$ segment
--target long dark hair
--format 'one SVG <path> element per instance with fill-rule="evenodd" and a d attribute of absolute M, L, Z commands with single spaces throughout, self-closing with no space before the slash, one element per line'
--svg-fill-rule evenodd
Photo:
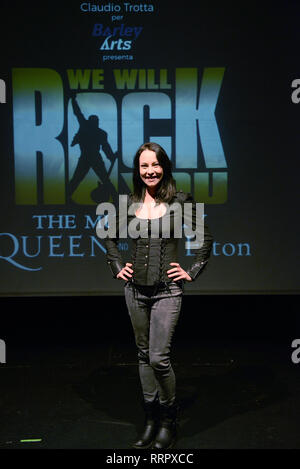
<path fill-rule="evenodd" d="M 176 192 L 176 182 L 172 175 L 172 163 L 165 151 L 159 144 L 152 142 L 147 142 L 140 146 L 135 155 L 134 159 L 133 182 L 133 202 L 141 202 L 144 200 L 146 187 L 140 176 L 139 160 L 141 153 L 145 150 L 154 151 L 158 161 L 163 170 L 163 176 L 160 182 L 155 195 L 155 199 L 157 203 L 165 202 L 170 203 Z"/>

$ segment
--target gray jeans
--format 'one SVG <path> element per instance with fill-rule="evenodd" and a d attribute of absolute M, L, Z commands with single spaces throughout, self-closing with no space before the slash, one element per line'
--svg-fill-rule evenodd
<path fill-rule="evenodd" d="M 152 287 L 140 287 L 129 282 L 125 284 L 125 297 L 127 306 L 134 332 L 138 353 L 139 373 L 144 399 L 147 402 L 153 402 L 158 396 L 160 404 L 172 405 L 175 400 L 176 379 L 170 361 L 170 348 L 173 335 L 179 316 L 181 307 L 183 290 L 180 282 L 176 283 L 162 284 L 158 288 Z"/>

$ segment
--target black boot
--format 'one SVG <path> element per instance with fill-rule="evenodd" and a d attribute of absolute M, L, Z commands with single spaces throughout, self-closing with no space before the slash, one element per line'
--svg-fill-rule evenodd
<path fill-rule="evenodd" d="M 167 406 L 160 403 L 160 425 L 153 444 L 151 448 L 158 449 L 168 449 L 173 447 L 176 441 L 177 435 L 177 418 L 178 408 L 176 403 L 171 406 Z"/>
<path fill-rule="evenodd" d="M 153 402 L 144 402 L 145 419 L 145 423 L 144 428 L 141 434 L 136 442 L 132 446 L 137 449 L 144 449 L 149 448 L 152 444 L 156 434 L 158 427 L 158 407 L 157 400 Z"/>

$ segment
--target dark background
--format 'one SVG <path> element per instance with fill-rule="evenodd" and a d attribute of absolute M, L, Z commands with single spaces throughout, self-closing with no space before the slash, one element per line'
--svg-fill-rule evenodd
<path fill-rule="evenodd" d="M 97 298 L 92 296 L 72 297 L 64 296 L 50 297 L 1 298 L 2 317 L 1 322 L 1 338 L 6 341 L 8 358 L 11 351 L 20 346 L 25 349 L 42 348 L 48 345 L 69 346 L 96 344 L 133 346 L 134 339 L 130 321 L 126 308 L 124 298 L 118 296 Z M 222 343 L 226 342 L 239 345 L 244 343 L 277 344 L 283 346 L 288 360 L 292 351 L 291 344 L 294 339 L 300 336 L 300 325 L 297 295 L 206 295 L 200 296 L 189 295 L 184 297 L 181 315 L 176 331 L 176 341 L 183 345 L 196 344 L 200 347 L 204 342 L 209 341 Z"/>
<path fill-rule="evenodd" d="M 218 336 L 237 338 L 255 337 L 287 341 L 295 335 L 297 323 L 299 236 L 298 200 L 299 148 L 299 107 L 291 101 L 291 81 L 300 76 L 299 55 L 298 51 L 300 6 L 296 1 L 211 4 L 197 1 L 176 5 L 172 2 L 154 0 L 160 14 L 132 15 L 123 22 L 144 24 L 144 32 L 136 46 L 134 67 L 160 68 L 195 67 L 226 67 L 216 115 L 229 171 L 228 199 L 225 205 L 207 205 L 208 223 L 216 241 L 229 242 L 250 242 L 253 255 L 249 258 L 211 258 L 209 268 L 197 282 L 187 288 L 182 319 L 178 332 L 184 338 Z M 41 342 L 47 338 L 52 341 L 74 341 L 106 340 L 118 324 L 122 340 L 131 334 L 123 299 L 121 282 L 112 282 L 111 297 L 102 285 L 110 278 L 103 258 L 86 261 L 68 260 L 62 265 L 46 259 L 48 266 L 40 276 L 29 276 L 0 259 L 3 321 L 2 339 Z M 1 231 L 27 233 L 26 226 L 33 207 L 17 207 L 14 203 L 11 67 L 49 67 L 59 71 L 68 68 L 100 68 L 95 43 L 90 31 L 97 19 L 95 15 L 80 13 L 77 2 L 33 2 L 1 3 L 1 17 L 7 28 L 1 28 L 1 40 L 5 53 L 1 56 L 0 75 L 7 83 L 7 105 L 0 105 L 1 135 Z M 109 74 L 110 68 L 134 66 L 129 63 L 106 63 L 104 67 Z M 65 211 L 52 207 L 53 213 Z"/>
<path fill-rule="evenodd" d="M 298 1 L 247 2 L 223 2 L 152 0 L 159 8 L 159 15 L 132 16 L 124 22 L 144 25 L 144 32 L 136 46 L 134 66 L 142 68 L 226 67 L 216 114 L 228 167 L 228 200 L 226 204 L 207 206 L 208 224 L 217 242 L 250 242 L 253 255 L 249 257 L 211 257 L 208 268 L 183 298 L 182 312 L 175 332 L 173 353 L 181 410 L 178 448 L 192 448 L 201 463 L 207 454 L 210 464 L 212 453 L 202 449 L 299 448 L 299 365 L 292 362 L 292 341 L 300 335 L 299 294 L 299 218 L 298 214 L 299 136 L 300 105 L 291 102 L 291 81 L 300 77 L 299 36 L 300 5 Z M 31 276 L 0 259 L 0 338 L 6 342 L 6 364 L 0 364 L 1 393 L 0 406 L 1 417 L 0 448 L 34 449 L 102 449 L 111 448 L 110 455 L 118 448 L 129 448 L 139 429 L 143 418 L 139 402 L 136 352 L 133 334 L 122 291 L 122 282 L 113 281 L 102 257 L 86 260 L 67 259 L 62 263 L 47 258 L 46 254 L 39 259 L 44 265 L 44 270 Z M 33 213 L 71 213 L 69 207 L 28 207 L 14 205 L 14 195 L 11 67 L 48 67 L 60 71 L 70 68 L 100 68 L 95 41 L 90 32 L 97 18 L 89 14 L 82 15 L 75 6 L 81 2 L 65 0 L 61 2 L 0 2 L 0 41 L 1 45 L 0 76 L 7 82 L 7 104 L 0 106 L 0 179 L 1 201 L 0 232 L 36 234 L 28 223 Z M 130 68 L 129 63 L 104 64 L 107 73 L 114 67 Z M 227 452 L 231 463 L 240 454 L 244 465 L 245 452 Z M 20 443 L 20 438 L 42 438 L 40 443 Z M 275 451 L 273 457 L 283 456 L 286 465 L 287 453 Z M 95 213 L 92 206 L 77 211 Z M 262 453 L 253 452 L 246 455 L 261 458 Z M 15 454 L 32 457 L 32 451 Z M 219 454 L 224 463 L 225 452 Z"/>

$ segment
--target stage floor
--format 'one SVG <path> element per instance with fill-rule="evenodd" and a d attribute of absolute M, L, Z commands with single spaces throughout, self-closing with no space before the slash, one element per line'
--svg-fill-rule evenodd
<path fill-rule="evenodd" d="M 7 350 L 7 362 L 0 365 L 1 385 L 0 410 L 1 417 L 0 438 L 0 448 L 93 449 L 129 449 L 144 421 L 140 403 L 140 391 L 134 344 L 108 341 L 101 344 L 49 344 L 30 346 L 26 344 L 14 345 Z M 180 409 L 179 437 L 175 449 L 217 449 L 300 448 L 299 428 L 300 414 L 300 365 L 291 361 L 291 345 L 262 340 L 244 341 L 231 339 L 227 341 L 217 340 L 180 340 L 174 341 L 173 364 L 177 379 L 178 398 Z M 20 440 L 40 440 L 29 442 Z"/>

